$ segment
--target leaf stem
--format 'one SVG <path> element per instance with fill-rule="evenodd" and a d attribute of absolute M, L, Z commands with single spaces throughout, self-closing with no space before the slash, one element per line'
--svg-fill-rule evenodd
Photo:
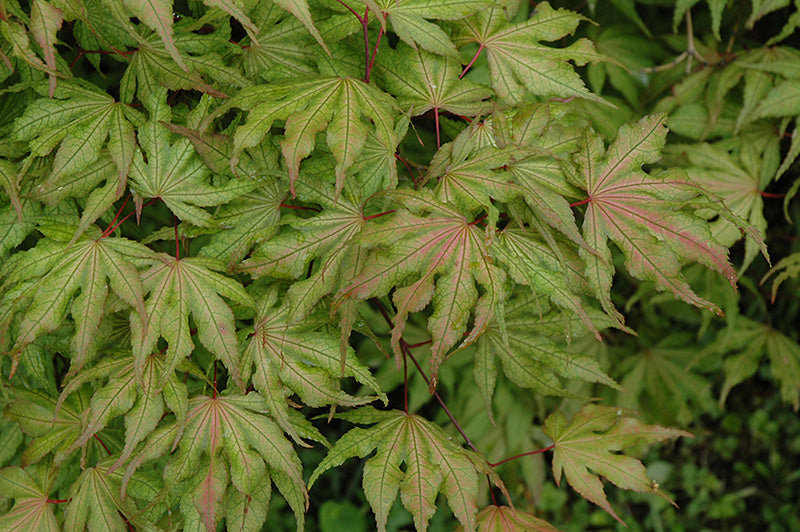
<path fill-rule="evenodd" d="M 178 262 L 180 259 L 180 250 L 179 245 L 178 228 L 177 217 L 173 215 L 174 229 L 175 251 L 175 257 Z"/>
<path fill-rule="evenodd" d="M 466 443 L 474 452 L 479 453 L 478 449 L 474 445 L 445 403 L 437 391 L 434 388 L 433 395 L 454 426 Z M 430 386 L 430 380 L 423 370 L 411 351 L 411 347 L 401 336 L 400 341 L 400 345 L 404 355 L 411 359 L 413 363 L 425 382 Z M 394 327 L 393 321 L 389 315 L 383 303 L 378 298 L 372 298 L 372 300 L 391 329 Z"/>
<path fill-rule="evenodd" d="M 783 198 L 787 195 L 783 193 L 768 193 L 763 191 L 759 191 L 760 196 L 764 197 L 765 198 Z"/>
<path fill-rule="evenodd" d="M 101 238 L 107 237 L 114 231 L 123 223 L 135 213 L 135 211 L 133 211 L 120 220 L 115 224 L 112 222 L 106 230 L 101 234 Z M 148 202 L 141 206 L 144 207 L 150 206 L 156 203 L 160 198 L 153 198 Z"/>
<path fill-rule="evenodd" d="M 395 212 L 396 212 L 396 208 L 391 210 L 380 213 L 364 217 L 365 221 L 377 218 L 391 214 Z"/>
<path fill-rule="evenodd" d="M 539 450 L 523 453 L 508 458 L 495 463 L 488 464 L 493 468 L 505 463 L 521 457 L 538 454 L 545 452 L 554 448 L 555 446 L 555 442 L 554 444 Z"/>
<path fill-rule="evenodd" d="M 484 44 L 481 42 L 478 49 L 470 61 L 463 70 L 461 74 L 459 75 L 459 79 L 462 79 L 464 75 L 468 72 L 478 58 L 484 48 Z"/>
<path fill-rule="evenodd" d="M 70 502 L 72 499 L 70 498 L 68 499 L 46 499 L 46 503 L 54 504 L 58 504 Z"/>
<path fill-rule="evenodd" d="M 107 228 L 102 234 L 101 238 L 107 236 L 107 234 L 110 234 L 109 228 L 118 220 L 125 206 L 131 197 L 130 192 L 126 197 L 121 206 Z"/>
<path fill-rule="evenodd" d="M 309 210 L 317 212 L 321 212 L 321 210 L 317 208 L 313 207 L 296 205 L 289 205 L 282 202 L 278 205 L 282 208 L 292 209 L 297 210 Z"/>
<path fill-rule="evenodd" d="M 366 7 L 365 10 L 364 15 L 360 21 L 361 22 L 364 42 L 365 56 L 365 74 L 364 79 L 365 83 L 369 83 L 370 79 L 371 70 L 370 65 L 370 50 L 368 30 L 368 25 L 369 7 Z"/>
<path fill-rule="evenodd" d="M 568 206 L 573 207 L 583 205 L 588 203 L 593 200 L 591 199 L 593 198 L 589 197 L 585 199 L 577 202 L 572 203 Z"/>
<path fill-rule="evenodd" d="M 97 434 L 94 434 L 93 437 L 96 441 L 97 440 L 104 450 L 110 455 L 112 454 L 111 452 L 106 445 L 99 437 Z"/>

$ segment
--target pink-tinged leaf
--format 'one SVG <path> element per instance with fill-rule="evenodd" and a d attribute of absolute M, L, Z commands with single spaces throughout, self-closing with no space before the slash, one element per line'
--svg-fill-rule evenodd
<path fill-rule="evenodd" d="M 55 92 L 56 86 L 56 56 L 55 45 L 57 40 L 56 35 L 62 24 L 63 19 L 61 10 L 54 7 L 43 0 L 33 0 L 31 7 L 30 30 L 37 43 L 42 49 L 46 64 L 53 72 L 48 73 L 49 79 L 49 96 L 52 98 Z"/>
<path fill-rule="evenodd" d="M 460 342 L 459 348 L 471 344 L 485 329 L 491 319 L 501 313 L 505 296 L 505 273 L 494 264 L 488 253 L 483 230 L 470 222 L 458 211 L 435 200 L 429 193 L 397 190 L 389 195 L 407 207 L 368 226 L 360 235 L 360 242 L 375 249 L 368 257 L 360 274 L 338 294 L 335 306 L 348 299 L 364 299 L 383 295 L 400 283 L 418 279 L 408 285 L 399 287 L 393 296 L 400 313 L 395 318 L 393 340 L 395 354 L 400 358 L 399 340 L 408 312 L 423 308 L 433 302 L 433 311 L 428 321 L 428 329 L 433 339 L 430 365 L 434 389 L 439 367 L 450 349 Z M 431 216 L 423 218 L 415 213 L 429 211 Z M 468 322 L 474 313 L 472 328 L 468 328 Z M 483 293 L 479 294 L 476 284 L 483 288 Z"/>
<path fill-rule="evenodd" d="M 636 459 L 618 452 L 637 445 L 653 443 L 681 436 L 692 437 L 689 433 L 679 430 L 643 424 L 626 410 L 591 404 L 582 408 L 569 423 L 560 411 L 556 411 L 547 418 L 543 427 L 544 433 L 554 440 L 553 472 L 558 485 L 563 475 L 574 489 L 585 498 L 603 508 L 620 523 L 624 523 L 608 502 L 598 475 L 602 475 L 618 487 L 643 493 L 655 493 L 668 501 L 672 502 L 647 475 L 644 465 Z"/>
<path fill-rule="evenodd" d="M 306 28 L 311 34 L 320 46 L 330 55 L 330 52 L 319 31 L 314 24 L 312 19 L 307 0 L 274 0 L 277 5 L 286 10 L 296 17 Z"/>
<path fill-rule="evenodd" d="M 341 416 L 359 423 L 378 423 L 369 429 L 353 428 L 341 437 L 311 475 L 309 486 L 313 484 L 321 474 L 355 456 L 364 457 L 377 448 L 375 456 L 367 460 L 364 467 L 363 487 L 375 515 L 378 532 L 385 532 L 389 512 L 399 492 L 403 506 L 412 513 L 416 529 L 421 532 L 426 532 L 429 521 L 436 509 L 436 496 L 442 492 L 447 498 L 448 504 L 463 527 L 469 531 L 475 531 L 479 472 L 476 460 L 486 464 L 484 459 L 456 445 L 442 429 L 418 416 L 398 411 L 383 412 L 365 407 Z"/>
<path fill-rule="evenodd" d="M 0 469 L 0 492 L 4 498 L 14 499 L 14 506 L 6 513 L 0 517 L 0 530 L 13 531 L 58 532 L 60 527 L 46 493 L 39 484 L 34 476 L 28 470 L 14 466 Z"/>
<path fill-rule="evenodd" d="M 477 532 L 559 532 L 559 529 L 555 527 L 546 521 L 535 516 L 531 513 L 526 512 L 507 506 L 499 506 L 491 505 L 482 509 L 477 516 Z M 456 532 L 463 532 L 463 528 L 459 527 Z"/>
<path fill-rule="evenodd" d="M 207 532 L 215 532 L 217 528 L 217 522 L 219 522 L 222 499 L 229 482 L 228 475 L 220 459 L 212 457 L 211 462 L 208 468 L 197 487 L 192 494 L 193 502 L 206 528 Z"/>
<path fill-rule="evenodd" d="M 587 265 L 587 276 L 591 286 L 609 314 L 615 313 L 609 297 L 613 270 L 607 240 L 613 240 L 625 254 L 627 270 L 635 277 L 653 282 L 658 290 L 668 290 L 680 299 L 699 307 L 721 312 L 713 303 L 695 294 L 681 273 L 681 266 L 691 262 L 699 262 L 721 273 L 735 285 L 736 273 L 728 262 L 727 249 L 715 242 L 705 221 L 686 204 L 701 195 L 701 191 L 688 183 L 682 173 L 669 171 L 658 175 L 647 174 L 641 169 L 642 165 L 657 162 L 667 134 L 664 115 L 652 115 L 644 118 L 636 124 L 624 125 L 606 153 L 601 137 L 588 129 L 582 140 L 581 152 L 577 157 L 585 182 L 587 208 L 583 226 L 584 238 L 596 250 L 594 255 L 581 248 L 580 253 Z"/>
<path fill-rule="evenodd" d="M 204 3 L 209 6 L 218 8 L 235 18 L 242 26 L 246 31 L 253 45 L 258 46 L 257 36 L 259 32 L 258 28 L 237 4 L 237 2 L 229 0 L 203 0 Z"/>

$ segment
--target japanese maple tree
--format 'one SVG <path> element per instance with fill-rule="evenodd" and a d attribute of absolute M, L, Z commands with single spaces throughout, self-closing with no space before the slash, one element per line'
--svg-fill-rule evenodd
<path fill-rule="evenodd" d="M 622 523 L 626 515 L 608 501 L 603 483 L 672 500 L 640 462 L 642 446 L 692 434 L 645 420 L 620 404 L 596 404 L 597 393 L 647 392 L 648 357 L 632 357 L 628 379 L 601 354 L 611 339 L 635 337 L 640 321 L 627 319 L 634 289 L 676 300 L 708 321 L 730 309 L 706 287 L 736 285 L 738 275 L 766 252 L 763 189 L 789 169 L 800 151 L 797 130 L 788 149 L 767 141 L 708 143 L 721 126 L 756 140 L 759 127 L 787 129 L 799 113 L 794 51 L 766 61 L 750 52 L 719 82 L 685 76 L 666 99 L 634 111 L 604 86 L 605 77 L 630 99 L 636 94 L 620 77 L 634 69 L 586 37 L 572 36 L 589 19 L 572 9 L 512 0 L 0 0 L 0 408 L 0 441 L 0 530 L 260 530 L 268 519 L 273 487 L 301 531 L 326 476 L 360 458 L 361 487 L 379 531 L 388 531 L 396 503 L 409 511 L 415 530 L 426 531 L 443 502 L 462 531 L 556 530 L 508 478 L 503 463 L 549 453 L 554 483 L 565 483 Z M 729 353 L 721 396 L 755 372 L 764 354 L 779 372 L 781 397 L 798 408 L 800 349 L 791 338 L 749 319 L 734 333 L 707 346 L 715 353 Z M 486 448 L 470 434 L 466 416 L 480 415 L 518 443 Z M 546 399 L 547 412 L 515 426 L 503 412 L 509 396 L 526 405 Z M 737 115 L 720 102 L 743 79 L 743 101 Z M 724 3 L 710 1 L 713 35 L 719 38 Z M 728 249 L 746 238 L 743 264 L 731 264 Z M 483 403 L 477 415 L 457 399 L 467 392 Z M 714 280 L 699 284 L 686 266 L 697 264 Z M 778 285 L 798 270 L 790 258 L 782 262 Z M 709 87 L 706 101 L 692 101 L 691 83 Z M 680 60 L 701 53 L 693 47 L 667 67 L 681 74 Z M 613 2 L 638 24 L 633 2 Z M 691 11 L 682 2 L 674 12 L 675 26 Z M 684 143 L 667 144 L 673 122 Z M 630 111 L 627 122 L 606 117 Z"/>

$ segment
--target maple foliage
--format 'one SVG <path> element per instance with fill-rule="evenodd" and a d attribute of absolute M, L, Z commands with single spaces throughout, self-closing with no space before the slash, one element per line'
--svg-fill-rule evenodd
<path fill-rule="evenodd" d="M 634 1 L 613 0 L 603 10 L 509 0 L 201 0 L 0 0 L 0 440 L 0 530 L 273 530 L 288 512 L 292 528 L 322 530 L 316 501 L 353 495 L 330 480 L 361 459 L 360 488 L 381 532 L 392 529 L 400 505 L 419 532 L 440 526 L 467 531 L 558 530 L 539 510 L 545 462 L 526 462 L 520 474 L 501 465 L 533 455 L 552 462 L 552 476 L 623 523 L 607 497 L 600 476 L 621 489 L 667 497 L 636 454 L 645 446 L 691 433 L 644 423 L 657 408 L 670 409 L 662 418 L 693 429 L 716 380 L 692 373 L 718 362 L 720 407 L 767 360 L 783 401 L 799 408 L 800 354 L 795 334 L 744 308 L 734 288 L 739 277 L 760 298 L 748 273 L 767 269 L 771 200 L 782 197 L 787 218 L 800 181 L 791 179 L 800 150 L 796 49 L 778 44 L 800 26 L 797 10 L 766 46 L 742 45 L 733 34 L 728 49 L 719 48 L 730 12 L 725 1 L 677 2 L 658 23 L 643 20 Z M 772 297 L 798 274 L 798 257 L 780 245 Z M 747 31 L 778 9 L 774 2 L 752 2 Z M 694 39 L 692 13 L 705 12 L 706 40 Z M 655 28 L 685 28 L 688 35 L 654 41 Z M 637 27 L 642 51 L 615 39 Z M 593 29 L 593 21 L 620 15 L 630 23 Z"/>

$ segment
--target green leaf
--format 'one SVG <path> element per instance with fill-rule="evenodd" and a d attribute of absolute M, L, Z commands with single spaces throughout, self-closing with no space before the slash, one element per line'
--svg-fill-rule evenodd
<path fill-rule="evenodd" d="M 377 60 L 375 72 L 377 80 L 383 88 L 395 96 L 400 107 L 415 116 L 423 115 L 430 110 L 445 111 L 459 115 L 473 116 L 487 112 L 489 103 L 484 101 L 492 95 L 492 90 L 467 80 L 457 79 L 462 67 L 456 59 L 434 55 L 423 50 L 416 50 L 408 46 L 399 45 L 396 51 L 387 50 L 382 52 Z"/>
<path fill-rule="evenodd" d="M 580 39 L 565 48 L 555 48 L 542 45 L 542 41 L 555 41 L 572 33 L 583 19 L 579 14 L 563 9 L 554 9 L 546 2 L 539 2 L 529 20 L 516 24 L 509 24 L 501 7 L 494 7 L 484 10 L 460 23 L 456 45 L 477 42 L 482 50 L 486 50 L 494 90 L 502 101 L 509 103 L 522 103 L 528 100 L 527 94 L 549 97 L 580 97 L 604 103 L 602 98 L 591 94 L 568 61 L 572 61 L 580 67 L 589 62 L 605 60 L 603 56 L 596 52 L 592 43 L 586 39 Z"/>
<path fill-rule="evenodd" d="M 581 248 L 580 253 L 587 265 L 586 274 L 594 292 L 610 315 L 616 315 L 609 297 L 613 271 L 610 251 L 607 243 L 610 238 L 625 254 L 627 270 L 635 277 L 654 282 L 656 289 L 670 291 L 677 297 L 693 305 L 720 312 L 716 305 L 695 294 L 679 271 L 686 262 L 698 262 L 723 274 L 734 284 L 737 276 L 728 261 L 726 249 L 715 242 L 704 220 L 685 205 L 701 193 L 676 172 L 668 171 L 658 175 L 650 175 L 641 170 L 642 165 L 658 161 L 665 139 L 664 115 L 653 115 L 621 128 L 616 139 L 606 152 L 601 138 L 589 129 L 584 136 L 578 160 L 587 197 L 587 207 L 583 225 L 583 236 L 596 252 L 592 254 Z"/>
<path fill-rule="evenodd" d="M 49 80 L 49 96 L 53 98 L 56 88 L 56 83 L 57 79 L 56 72 L 57 68 L 56 63 L 56 35 L 62 24 L 62 12 L 43 0 L 34 0 L 31 5 L 31 11 L 30 30 L 36 42 L 42 50 L 46 65 L 52 71 L 48 74 Z"/>
<path fill-rule="evenodd" d="M 680 436 L 693 437 L 689 433 L 656 425 L 644 425 L 626 411 L 616 408 L 590 404 L 582 408 L 569 423 L 560 411 L 556 411 L 546 419 L 543 429 L 545 434 L 554 440 L 553 472 L 558 485 L 564 474 L 567 481 L 580 495 L 604 509 L 619 522 L 624 524 L 606 499 L 602 483 L 597 475 L 602 475 L 618 487 L 643 493 L 655 493 L 669 501 L 668 497 L 659 490 L 648 478 L 643 464 L 637 459 L 617 452 L 636 445 L 653 443 Z"/>
<path fill-rule="evenodd" d="M 363 488 L 375 516 L 379 532 L 385 532 L 389 512 L 399 492 L 404 507 L 412 513 L 416 529 L 422 532 L 427 531 L 428 523 L 436 508 L 435 501 L 438 493 L 443 492 L 453 513 L 466 530 L 474 530 L 477 510 L 478 473 L 468 452 L 454 444 L 442 429 L 418 416 L 394 411 L 369 429 L 354 428 L 340 438 L 313 472 L 309 481 L 309 487 L 326 471 L 341 464 L 351 457 L 364 457 L 377 449 L 377 453 L 364 463 Z M 405 469 L 400 468 L 405 462 Z"/>
<path fill-rule="evenodd" d="M 248 307 L 253 307 L 252 297 L 237 282 L 219 273 L 225 267 L 221 262 L 208 258 L 192 257 L 177 259 L 160 253 L 151 267 L 141 275 L 144 292 L 149 293 L 144 312 L 138 315 L 147 317 L 143 324 L 132 313 L 131 326 L 133 341 L 133 349 L 137 372 L 141 375 L 146 362 L 155 349 L 159 338 L 163 338 L 169 343 L 161 379 L 168 377 L 181 362 L 192 353 L 195 347 L 191 337 L 189 315 L 193 317 L 200 343 L 225 364 L 232 379 L 240 388 L 244 388 L 241 376 L 239 351 L 233 312 L 220 296 Z"/>
<path fill-rule="evenodd" d="M 406 208 L 364 228 L 359 241 L 374 250 L 366 260 L 363 270 L 336 297 L 338 305 L 349 299 L 365 299 L 382 296 L 398 284 L 403 284 L 394 291 L 393 300 L 397 311 L 392 332 L 392 344 L 396 357 L 400 358 L 400 341 L 409 313 L 420 311 L 432 302 L 433 311 L 428 321 L 428 329 L 433 339 L 431 350 L 431 391 L 436 387 L 438 370 L 448 351 L 459 342 L 459 349 L 470 345 L 485 330 L 492 318 L 503 313 L 505 273 L 491 262 L 485 242 L 483 231 L 451 206 L 443 205 L 422 191 L 397 190 L 386 194 Z M 473 316 L 473 328 L 467 333 L 469 317 Z M 476 282 L 483 288 L 483 294 L 478 293 Z M 426 217 L 419 216 L 424 212 L 431 213 Z"/>
<path fill-rule="evenodd" d="M 4 496 L 15 500 L 14 506 L 0 518 L 0 526 L 4 530 L 28 530 L 38 532 L 58 532 L 60 527 L 55 515 L 47 493 L 29 472 L 19 467 L 14 466 L 0 469 L 0 492 Z"/>
<path fill-rule="evenodd" d="M 60 243 L 46 240 L 39 246 L 29 251 L 9 269 L 3 272 L 6 282 L 19 283 L 30 279 L 36 281 L 31 289 L 33 298 L 20 323 L 12 355 L 16 367 L 21 351 L 43 333 L 53 331 L 61 325 L 68 307 L 75 323 L 75 330 L 71 340 L 73 372 L 78 371 L 93 353 L 92 340 L 104 317 L 109 288 L 141 317 L 145 316 L 144 293 L 137 268 L 131 260 L 135 257 L 151 257 L 153 252 L 138 243 L 124 239 L 98 236 L 96 232 L 92 232 L 94 237 L 83 237 L 73 244 Z M 79 290 L 81 295 L 73 299 L 73 295 Z"/>
<path fill-rule="evenodd" d="M 526 512 L 507 506 L 501 506 L 491 505 L 482 509 L 477 516 L 477 532 L 515 532 L 523 530 L 531 532 L 558 532 L 559 530 L 546 521 L 535 516 L 531 513 Z M 463 531 L 463 528 L 458 528 L 459 532 Z"/>
<path fill-rule="evenodd" d="M 373 132 L 382 143 L 395 147 L 399 141 L 394 132 L 395 104 L 391 96 L 358 80 L 338 77 L 321 77 L 275 83 L 243 90 L 223 108 L 236 107 L 249 111 L 247 122 L 238 128 L 234 137 L 234 164 L 243 149 L 258 145 L 275 120 L 285 120 L 285 138 L 280 145 L 288 168 L 292 194 L 300 171 L 300 162 L 314 151 L 317 134 L 326 130 L 326 141 L 335 158 L 336 192 L 341 192 L 347 170 L 352 166 L 363 149 L 369 133 Z"/>
<path fill-rule="evenodd" d="M 283 429 L 299 443 L 300 437 L 290 415 L 287 397 L 295 392 L 307 406 L 320 407 L 328 405 L 359 406 L 375 400 L 374 396 L 353 396 L 343 391 L 338 382 L 340 378 L 352 377 L 368 387 L 386 401 L 379 385 L 366 366 L 360 363 L 350 346 L 342 353 L 337 335 L 309 324 L 288 322 L 289 310 L 285 305 L 275 306 L 276 292 L 272 291 L 260 304 L 254 333 L 245 350 L 247 367 L 252 366 L 252 379 L 254 387 L 261 392 L 273 416 Z"/>
<path fill-rule="evenodd" d="M 202 208 L 220 205 L 253 190 L 257 184 L 247 179 L 233 179 L 221 186 L 212 186 L 209 182 L 210 172 L 208 167 L 198 158 L 190 141 L 183 136 L 171 143 L 169 130 L 161 124 L 161 121 L 169 122 L 171 113 L 166 105 L 161 101 L 155 104 L 149 122 L 139 129 L 138 136 L 142 150 L 135 153 L 131 170 L 131 188 L 142 198 L 160 198 L 177 217 L 198 226 L 213 226 L 213 216 Z"/>

